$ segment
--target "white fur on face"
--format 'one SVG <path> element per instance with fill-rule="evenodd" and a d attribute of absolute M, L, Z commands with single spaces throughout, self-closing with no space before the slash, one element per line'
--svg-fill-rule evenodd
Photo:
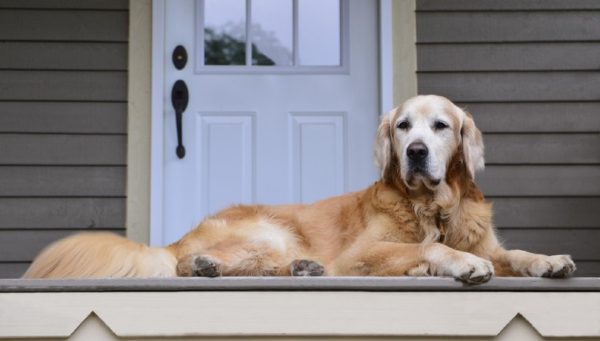
<path fill-rule="evenodd" d="M 394 142 L 400 163 L 401 177 L 409 188 L 416 188 L 422 183 L 429 187 L 436 187 L 435 183 L 444 180 L 447 167 L 460 142 L 456 133 L 461 128 L 454 125 L 461 124 L 464 118 L 460 115 L 460 111 L 453 110 L 449 112 L 448 108 L 455 108 L 446 100 L 436 96 L 418 96 L 406 102 L 401 109 L 401 111 L 392 124 L 392 129 L 396 129 Z M 429 152 L 424 165 L 424 173 L 413 173 L 410 167 L 410 163 L 407 154 L 407 147 L 416 142 L 421 142 L 426 146 Z M 435 125 L 439 120 L 449 126 L 443 129 L 436 129 Z M 409 123 L 409 127 L 405 129 L 398 128 L 398 124 L 405 121 Z M 456 115 L 461 117 L 450 117 Z"/>

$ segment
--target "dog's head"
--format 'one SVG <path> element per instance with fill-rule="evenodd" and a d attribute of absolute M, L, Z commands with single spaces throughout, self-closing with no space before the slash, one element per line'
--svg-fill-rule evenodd
<path fill-rule="evenodd" d="M 428 95 L 415 97 L 408 100 L 401 106 L 391 111 L 382 121 L 378 130 L 375 150 L 376 162 L 384 178 L 395 178 L 400 177 L 403 183 L 412 191 L 424 186 L 431 190 L 435 190 L 445 179 L 452 162 L 460 163 L 467 175 L 473 180 L 476 171 L 484 168 L 483 143 L 481 133 L 475 125 L 471 116 L 446 98 L 440 96 Z"/>

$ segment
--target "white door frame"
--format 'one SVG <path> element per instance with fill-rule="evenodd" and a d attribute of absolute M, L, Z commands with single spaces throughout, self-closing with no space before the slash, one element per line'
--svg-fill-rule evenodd
<path fill-rule="evenodd" d="M 153 0 L 152 5 L 152 76 L 151 119 L 151 144 L 150 233 L 150 246 L 162 246 L 164 242 L 164 236 L 162 223 L 163 219 L 163 206 L 164 192 L 163 171 L 164 141 L 163 137 L 164 127 L 164 115 L 165 103 L 170 103 L 164 93 L 164 62 L 171 57 L 165 52 L 165 12 L 166 0 Z M 393 40 L 392 9 L 393 0 L 379 0 L 379 91 L 380 113 L 390 109 L 393 105 L 393 70 L 392 47 Z"/>

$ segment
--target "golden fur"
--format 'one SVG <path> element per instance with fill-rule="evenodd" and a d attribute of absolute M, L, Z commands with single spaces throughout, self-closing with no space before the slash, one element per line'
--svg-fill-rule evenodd
<path fill-rule="evenodd" d="M 46 248 L 35 260 L 23 277 L 36 278 L 213 276 L 316 275 L 334 275 L 417 276 L 438 275 L 453 276 L 471 284 L 485 282 L 494 274 L 501 276 L 538 276 L 561 277 L 569 275 L 576 268 L 568 255 L 546 256 L 518 250 L 507 251 L 498 242 L 492 223 L 492 209 L 474 182 L 475 171 L 483 167 L 483 145 L 481 135 L 470 116 L 445 98 L 437 96 L 418 96 L 408 101 L 384 118 L 377 133 L 376 160 L 382 174 L 381 179 L 365 190 L 328 199 L 308 205 L 264 206 L 234 206 L 205 219 L 200 225 L 177 242 L 165 248 L 150 248 L 111 234 L 78 234 L 59 241 Z M 405 151 L 411 139 L 431 144 L 431 159 L 440 159 L 436 171 L 443 170 L 443 178 L 436 184 L 433 173 L 413 174 L 406 168 Z M 429 128 L 434 119 L 447 121 L 447 129 Z M 412 120 L 413 130 L 396 128 L 400 120 Z"/>

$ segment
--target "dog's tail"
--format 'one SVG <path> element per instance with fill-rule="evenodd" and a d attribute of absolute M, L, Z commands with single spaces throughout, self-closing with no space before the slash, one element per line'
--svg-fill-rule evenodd
<path fill-rule="evenodd" d="M 112 233 L 83 233 L 71 236 L 55 242 L 47 247 L 39 254 L 25 273 L 23 278 L 88 278 L 111 277 L 171 277 L 176 276 L 176 259 L 172 251 L 167 248 L 151 248 L 145 245 L 134 242 Z"/>

